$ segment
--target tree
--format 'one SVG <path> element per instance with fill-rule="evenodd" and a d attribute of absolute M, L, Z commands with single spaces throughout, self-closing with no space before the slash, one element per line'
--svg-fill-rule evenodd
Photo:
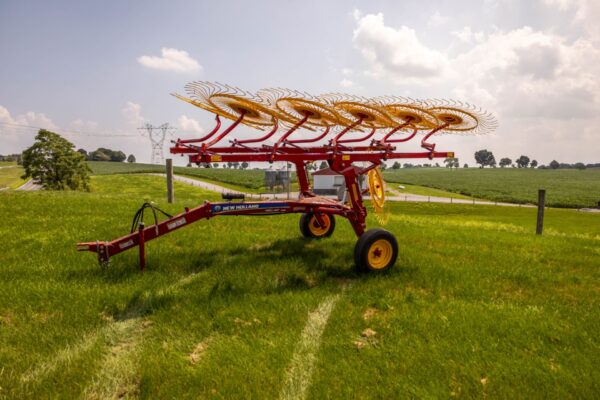
<path fill-rule="evenodd" d="M 245 161 L 241 163 L 241 168 L 244 169 L 248 168 L 249 165 L 247 161 L 246 163 Z"/>
<path fill-rule="evenodd" d="M 460 166 L 459 161 L 459 159 L 455 157 L 452 157 L 444 159 L 444 163 L 445 163 L 447 168 L 457 168 Z"/>
<path fill-rule="evenodd" d="M 121 151 L 117 151 L 105 148 L 98 148 L 97 150 L 92 152 L 88 153 L 88 160 L 93 161 L 109 161 L 122 162 L 126 160 L 127 156 Z"/>
<path fill-rule="evenodd" d="M 398 169 L 400 168 L 400 164 L 397 160 L 392 166 L 392 169 Z"/>
<path fill-rule="evenodd" d="M 464 168 L 469 168 L 468 164 L 466 162 L 463 167 Z"/>
<path fill-rule="evenodd" d="M 89 173 L 91 170 L 85 162 L 85 158 L 81 153 L 74 150 L 74 145 L 56 133 L 41 129 L 36 136 L 34 144 L 23 152 L 23 165 L 25 172 L 23 179 L 31 177 L 35 182 L 41 184 L 44 189 L 57 190 L 89 190 Z"/>
<path fill-rule="evenodd" d="M 499 165 L 502 169 L 503 168 L 507 166 L 510 166 L 512 164 L 512 160 L 509 158 L 502 158 L 499 163 Z"/>
<path fill-rule="evenodd" d="M 529 157 L 522 155 L 516 160 L 516 162 L 517 166 L 520 168 L 526 168 L 528 165 L 530 161 Z"/>
<path fill-rule="evenodd" d="M 586 165 L 584 163 L 580 162 L 576 163 L 575 162 L 574 166 L 576 169 L 581 170 L 586 169 Z"/>
<path fill-rule="evenodd" d="M 530 167 L 533 168 L 537 167 L 538 165 L 538 164 L 537 160 L 532 160 L 530 164 Z"/>
<path fill-rule="evenodd" d="M 482 166 L 479 168 L 483 168 L 486 166 L 495 166 L 496 162 L 493 153 L 485 149 L 483 150 L 476 151 L 474 156 L 477 164 L 479 164 Z"/>
<path fill-rule="evenodd" d="M 213 167 L 216 168 L 220 167 L 219 166 L 219 164 L 217 163 L 213 163 Z"/>
<path fill-rule="evenodd" d="M 559 168 L 559 163 L 555 160 L 554 160 L 550 162 L 550 165 L 549 163 L 550 168 L 555 169 Z"/>
<path fill-rule="evenodd" d="M 135 155 L 131 154 L 127 157 L 127 162 L 130 163 L 135 163 L 136 161 Z"/>
<path fill-rule="evenodd" d="M 322 161 L 319 167 L 320 170 L 328 168 L 328 164 L 324 161 Z"/>

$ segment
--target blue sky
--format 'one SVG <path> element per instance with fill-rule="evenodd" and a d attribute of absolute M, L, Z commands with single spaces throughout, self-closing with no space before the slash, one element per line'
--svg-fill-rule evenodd
<path fill-rule="evenodd" d="M 187 137 L 212 128 L 212 116 L 168 95 L 174 91 L 183 92 L 183 85 L 192 80 L 222 81 L 253 91 L 265 87 L 280 86 L 304 90 L 315 94 L 336 91 L 372 96 L 388 94 L 408 95 L 418 98 L 455 98 L 479 105 L 495 114 L 501 125 L 492 136 L 441 136 L 438 148 L 456 151 L 461 161 L 473 164 L 473 151 L 483 148 L 514 159 L 523 153 L 546 164 L 553 159 L 566 162 L 599 162 L 600 82 L 597 71 L 600 60 L 600 32 L 595 21 L 600 17 L 600 7 L 593 0 L 541 0 L 429 1 L 409 2 L 387 1 L 234 1 L 222 2 L 176 1 L 163 2 L 119 1 L 88 2 L 78 1 L 0 1 L 0 154 L 19 151 L 30 144 L 36 130 L 18 125 L 43 126 L 62 133 L 78 146 L 90 150 L 100 146 L 122 149 L 143 161 L 149 161 L 150 145 L 137 129 L 145 120 L 156 125 L 168 122 L 179 128 L 174 135 Z"/>

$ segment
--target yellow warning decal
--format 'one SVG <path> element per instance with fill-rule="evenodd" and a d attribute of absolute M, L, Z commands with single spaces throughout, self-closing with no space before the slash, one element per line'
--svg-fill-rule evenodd
<path fill-rule="evenodd" d="M 349 160 L 350 160 L 350 155 L 342 155 L 342 160 L 346 161 Z"/>
<path fill-rule="evenodd" d="M 217 162 L 222 161 L 222 157 L 219 155 L 212 155 L 211 157 L 211 161 L 213 162 Z"/>

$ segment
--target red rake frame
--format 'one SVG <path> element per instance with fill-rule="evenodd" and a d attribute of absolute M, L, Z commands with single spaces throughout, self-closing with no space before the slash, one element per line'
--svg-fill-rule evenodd
<path fill-rule="evenodd" d="M 245 111 L 241 110 L 234 122 L 219 134 L 221 123 L 218 113 L 216 117 L 216 128 L 200 139 L 178 139 L 170 150 L 172 154 L 187 155 L 191 163 L 236 162 L 287 162 L 295 164 L 300 190 L 299 198 L 295 200 L 275 200 L 269 201 L 205 203 L 192 209 L 186 208 L 184 212 L 147 227 L 141 222 L 137 231 L 111 241 L 84 242 L 77 245 L 77 250 L 96 252 L 100 263 L 106 266 L 112 256 L 137 246 L 139 250 L 140 269 L 145 269 L 145 243 L 202 219 L 228 215 L 268 215 L 294 213 L 309 214 L 316 228 L 326 227 L 332 215 L 336 215 L 348 219 L 359 239 L 355 251 L 355 261 L 360 268 L 371 270 L 384 270 L 392 266 L 397 256 L 397 246 L 395 238 L 387 231 L 379 229 L 370 236 L 365 235 L 367 211 L 363 203 L 363 193 L 359 183 L 360 176 L 381 165 L 382 161 L 394 159 L 425 158 L 454 158 L 454 152 L 434 152 L 435 145 L 427 142 L 428 138 L 449 125 L 442 123 L 425 135 L 421 142 L 424 152 L 399 152 L 394 145 L 414 138 L 417 132 L 409 119 L 389 131 L 379 140 L 370 139 L 382 128 L 362 126 L 370 131 L 365 136 L 355 139 L 345 139 L 344 136 L 353 130 L 360 129 L 366 117 L 360 115 L 325 145 L 315 145 L 330 132 L 330 125 L 314 138 L 290 140 L 290 136 L 307 122 L 311 116 L 307 113 L 289 129 L 272 145 L 249 146 L 250 143 L 260 143 L 274 136 L 279 126 L 278 121 L 274 120 L 272 130 L 260 138 L 242 140 L 231 140 L 229 146 L 215 146 L 232 132 L 244 119 Z M 307 163 L 326 161 L 331 169 L 344 177 L 350 204 L 315 195 L 312 190 L 307 172 Z M 393 138 L 394 134 L 409 129 L 414 131 L 403 138 Z M 356 162 L 369 163 L 368 167 L 356 168 Z M 394 253 L 387 257 L 386 251 Z M 381 257 L 386 257 L 387 265 Z M 357 143 L 352 147 L 349 143 Z M 361 143 L 370 140 L 368 144 Z"/>

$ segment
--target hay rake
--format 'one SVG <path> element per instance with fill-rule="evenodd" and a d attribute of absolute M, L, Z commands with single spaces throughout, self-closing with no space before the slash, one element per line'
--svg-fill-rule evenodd
<path fill-rule="evenodd" d="M 208 164 L 216 162 L 286 162 L 295 165 L 299 187 L 299 199 L 282 201 L 274 200 L 245 202 L 243 196 L 223 194 L 225 202 L 213 203 L 207 202 L 159 222 L 154 209 L 155 223 L 147 227 L 140 221 L 127 235 L 109 242 L 102 241 L 79 243 L 78 250 L 96 252 L 100 263 L 107 264 L 112 256 L 138 246 L 141 270 L 145 268 L 145 243 L 202 219 L 230 215 L 266 215 L 300 213 L 300 230 L 303 236 L 317 239 L 331 236 L 335 228 L 335 216 L 347 218 L 357 236 L 354 254 L 356 268 L 365 271 L 384 271 L 394 266 L 398 253 L 398 242 L 392 233 L 382 228 L 366 229 L 367 211 L 363 203 L 363 196 L 369 193 L 376 213 L 382 213 L 385 199 L 385 184 L 379 167 L 384 160 L 420 158 L 430 159 L 454 157 L 454 152 L 438 152 L 429 140 L 433 135 L 445 133 L 461 133 L 480 134 L 495 129 L 496 122 L 492 115 L 465 103 L 441 100 L 416 100 L 393 96 L 366 98 L 336 93 L 314 96 L 307 93 L 285 89 L 263 89 L 255 94 L 228 85 L 206 82 L 192 82 L 185 86 L 187 96 L 172 94 L 177 98 L 215 114 L 216 127 L 201 138 L 177 139 L 169 151 L 174 154 L 187 155 L 191 163 Z M 307 172 L 307 164 L 325 160 L 331 169 L 344 177 L 347 193 L 344 202 L 313 194 Z M 419 133 L 424 133 L 420 143 L 423 152 L 399 152 L 397 145 L 414 139 Z M 233 137 L 232 132 L 242 124 L 265 132 L 256 137 L 243 139 Z M 363 174 L 368 176 L 368 187 L 364 191 L 358 180 Z M 227 128 L 221 129 L 221 117 L 233 121 Z M 300 136 L 301 128 L 312 132 Z"/>

